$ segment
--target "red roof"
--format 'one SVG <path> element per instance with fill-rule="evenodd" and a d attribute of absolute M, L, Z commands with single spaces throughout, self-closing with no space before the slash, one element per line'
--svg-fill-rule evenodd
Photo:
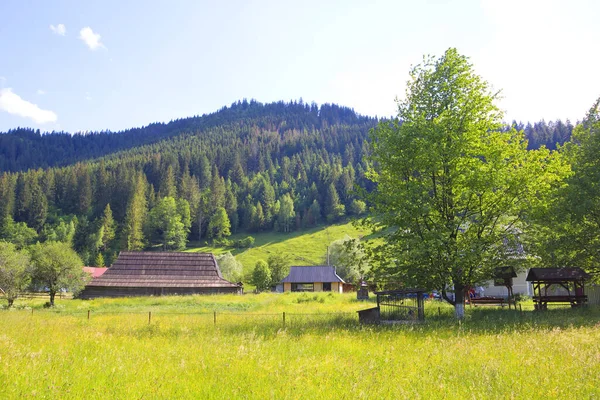
<path fill-rule="evenodd" d="M 104 267 L 103 268 L 97 267 L 83 267 L 83 270 L 88 273 L 93 277 L 91 278 L 96 278 L 101 276 L 106 272 L 108 268 Z"/>

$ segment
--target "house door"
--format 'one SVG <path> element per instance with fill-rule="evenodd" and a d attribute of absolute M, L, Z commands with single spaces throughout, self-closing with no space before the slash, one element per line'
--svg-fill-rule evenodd
<path fill-rule="evenodd" d="M 323 283 L 323 291 L 326 292 L 330 292 L 331 290 L 331 284 L 330 282 L 327 282 Z"/>

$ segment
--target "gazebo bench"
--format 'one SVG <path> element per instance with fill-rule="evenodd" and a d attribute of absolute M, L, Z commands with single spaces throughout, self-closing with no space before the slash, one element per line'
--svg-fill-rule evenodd
<path fill-rule="evenodd" d="M 545 295 L 539 296 L 539 295 L 532 298 L 535 304 L 535 309 L 543 309 L 547 308 L 547 303 L 559 303 L 570 304 L 573 308 L 586 303 L 588 299 L 587 295 Z"/>
<path fill-rule="evenodd" d="M 482 297 L 478 298 L 470 298 L 469 303 L 474 306 L 498 306 L 503 307 L 508 305 L 510 309 L 510 305 L 514 303 L 504 298 L 500 297 Z"/>

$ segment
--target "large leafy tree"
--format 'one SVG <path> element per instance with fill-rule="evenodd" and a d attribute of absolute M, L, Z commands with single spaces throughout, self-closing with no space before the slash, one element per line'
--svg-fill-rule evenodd
<path fill-rule="evenodd" d="M 549 266 L 578 266 L 596 274 L 600 273 L 600 157 L 600 98 L 594 104 L 581 124 L 574 129 L 572 140 L 561 149 L 571 164 L 571 173 L 562 186 L 556 193 L 548 207 L 535 214 L 537 220 L 536 231 L 530 237 L 532 246 L 536 249 L 542 263 Z"/>
<path fill-rule="evenodd" d="M 69 289 L 75 294 L 84 286 L 86 281 L 90 276 L 82 270 L 83 262 L 74 250 L 67 243 L 53 242 L 47 242 L 34 245 L 30 249 L 33 272 L 32 276 L 35 284 L 48 289 L 50 297 L 50 305 L 54 305 L 55 294 L 62 289 Z"/>
<path fill-rule="evenodd" d="M 466 287 L 490 278 L 493 268 L 506 262 L 512 247 L 503 244 L 523 228 L 527 211 L 543 200 L 552 185 L 561 178 L 560 156 L 543 149 L 529 152 L 522 132 L 502 129 L 502 113 L 495 103 L 497 96 L 480 76 L 476 75 L 468 59 L 450 48 L 440 58 L 428 58 L 412 69 L 407 86 L 406 99 L 398 102 L 398 115 L 395 120 L 381 122 L 371 133 L 372 154 L 370 159 L 376 167 L 368 175 L 377 186 L 371 197 L 376 217 L 371 221 L 386 232 L 384 244 L 376 247 L 372 255 L 378 263 L 380 276 L 408 285 L 417 285 L 440 290 L 447 301 L 454 305 L 458 319 L 463 317 L 463 294 Z M 446 289 L 454 287 L 455 298 L 448 297 Z"/>
<path fill-rule="evenodd" d="M 11 307 L 14 301 L 18 296 L 20 292 L 26 288 L 30 281 L 29 269 L 30 263 L 30 258 L 26 252 L 17 250 L 16 246 L 11 243 L 5 242 L 0 242 L 0 290 L 8 301 L 8 307 Z"/>

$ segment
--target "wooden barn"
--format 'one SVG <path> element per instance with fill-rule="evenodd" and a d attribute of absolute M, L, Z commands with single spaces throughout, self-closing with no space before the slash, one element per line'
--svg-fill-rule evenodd
<path fill-rule="evenodd" d="M 291 266 L 289 275 L 282 280 L 284 292 L 335 292 L 342 293 L 344 281 L 337 275 L 334 267 L 328 266 Z"/>
<path fill-rule="evenodd" d="M 102 297 L 125 297 L 130 296 L 204 294 L 229 293 L 242 294 L 242 285 L 224 280 L 213 254 L 201 253 L 159 252 L 121 252 L 118 258 L 110 268 L 101 276 L 93 278 L 79 295 L 80 298 L 87 299 Z"/>

